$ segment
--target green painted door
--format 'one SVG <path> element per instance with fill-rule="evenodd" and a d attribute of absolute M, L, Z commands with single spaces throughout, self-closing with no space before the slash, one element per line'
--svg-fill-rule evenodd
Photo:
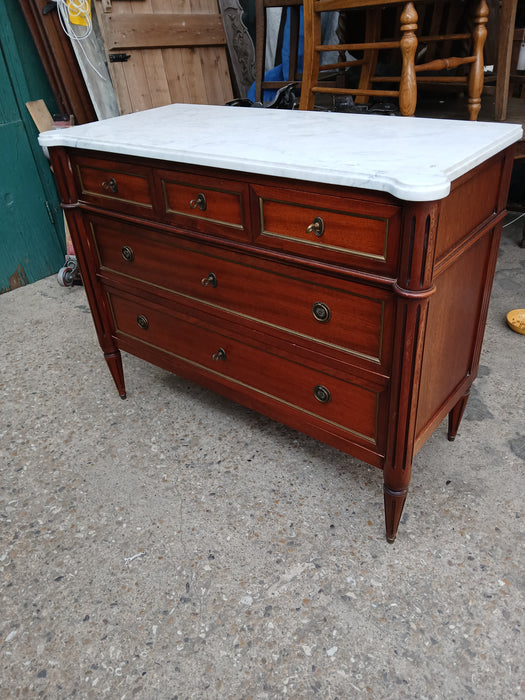
<path fill-rule="evenodd" d="M 1 0 L 0 5 L 0 293 L 34 281 L 57 272 L 63 263 L 65 250 L 63 220 L 53 179 L 48 163 L 37 143 L 38 134 L 24 102 L 43 98 L 51 109 L 53 102 L 50 89 L 29 31 L 16 0 Z"/>

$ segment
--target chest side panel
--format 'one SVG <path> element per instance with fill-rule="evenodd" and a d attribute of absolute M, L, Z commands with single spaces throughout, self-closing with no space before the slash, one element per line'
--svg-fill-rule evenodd
<path fill-rule="evenodd" d="M 437 425 L 468 390 L 477 373 L 504 214 L 506 191 L 513 160 L 503 153 L 486 162 L 453 184 L 451 194 L 441 203 L 433 279 L 435 290 L 429 301 L 428 317 L 421 377 L 421 391 L 418 409 L 417 428 L 417 447 L 421 446 Z"/>

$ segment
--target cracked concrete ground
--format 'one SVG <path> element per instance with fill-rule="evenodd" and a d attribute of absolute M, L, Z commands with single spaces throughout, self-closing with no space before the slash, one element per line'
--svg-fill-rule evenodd
<path fill-rule="evenodd" d="M 505 316 L 510 309 L 525 307 L 525 250 L 519 247 L 523 220 L 505 227 L 479 374 L 456 443 L 448 443 L 444 423 L 416 456 L 410 493 L 396 544 L 389 546 L 384 539 L 381 473 L 341 453 L 130 356 L 123 357 L 129 399 L 119 399 L 98 346 L 82 287 L 62 289 L 52 277 L 1 296 L 2 362 L 0 381 L 0 586 L 0 697 L 7 698 L 335 698 L 523 698 L 524 546 L 525 338 L 506 327 Z"/>

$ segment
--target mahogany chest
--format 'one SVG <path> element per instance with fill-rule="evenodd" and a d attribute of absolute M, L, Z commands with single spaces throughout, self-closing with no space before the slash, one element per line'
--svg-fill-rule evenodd
<path fill-rule="evenodd" d="M 203 157 L 192 158 L 182 135 L 177 148 L 168 142 L 165 155 L 152 148 L 127 146 L 122 130 L 109 145 L 96 138 L 98 124 L 40 137 L 50 154 L 100 344 L 120 396 L 126 395 L 120 350 L 126 351 L 211 389 L 316 438 L 383 470 L 387 540 L 394 541 L 409 484 L 413 457 L 440 422 L 449 416 L 449 440 L 455 437 L 478 366 L 512 163 L 512 143 L 518 132 L 505 132 L 504 144 L 451 180 L 448 193 L 436 196 L 427 184 L 423 194 L 413 185 L 414 198 L 393 193 L 386 174 L 362 176 L 366 186 L 332 182 L 299 164 L 292 175 L 283 165 L 275 175 L 266 167 L 244 166 L 241 156 L 229 163 L 226 143 L 222 160 L 203 165 Z M 249 123 L 253 110 L 214 108 L 221 117 Z M 199 115 L 210 114 L 200 107 L 191 129 L 209 139 L 210 126 L 198 124 Z M 172 106 L 173 131 L 187 115 L 188 106 Z M 132 115 L 131 130 L 138 134 L 145 115 Z M 268 119 L 272 128 L 277 119 L 258 115 L 254 127 Z M 312 126 L 306 117 L 300 117 L 297 130 Z M 384 144 L 383 158 L 388 161 L 390 144 Z M 418 183 L 417 172 L 409 182 Z"/>

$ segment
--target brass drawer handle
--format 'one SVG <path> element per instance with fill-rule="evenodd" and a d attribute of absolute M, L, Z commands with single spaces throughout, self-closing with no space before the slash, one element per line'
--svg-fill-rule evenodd
<path fill-rule="evenodd" d="M 134 253 L 131 247 L 124 245 L 121 250 L 122 256 L 126 261 L 130 263 L 134 261 Z"/>
<path fill-rule="evenodd" d="M 329 390 L 325 386 L 321 385 L 316 385 L 313 392 L 316 399 L 321 403 L 325 404 L 331 402 L 331 394 Z"/>
<path fill-rule="evenodd" d="M 118 193 L 118 186 L 116 180 L 112 177 L 107 181 L 103 181 L 102 184 L 102 189 L 106 191 L 110 191 L 114 193 Z"/>
<path fill-rule="evenodd" d="M 218 349 L 212 356 L 212 360 L 215 361 L 226 361 L 226 351 L 222 348 L 218 348 Z"/>
<path fill-rule="evenodd" d="M 315 217 L 313 221 L 306 229 L 306 233 L 314 233 L 317 238 L 323 236 L 325 229 L 325 225 L 323 219 L 320 217 Z"/>
<path fill-rule="evenodd" d="M 207 277 L 203 278 L 201 281 L 201 285 L 204 287 L 210 286 L 211 287 L 217 287 L 217 278 L 215 274 L 211 272 L 210 272 Z"/>
<path fill-rule="evenodd" d="M 207 207 L 206 197 L 203 193 L 199 193 L 196 198 L 191 200 L 190 203 L 190 208 L 194 209 L 198 207 L 201 211 L 205 211 Z"/>
<path fill-rule="evenodd" d="M 331 312 L 329 307 L 325 303 L 321 302 L 315 302 L 312 307 L 312 312 L 315 319 L 321 323 L 326 323 L 330 320 L 331 316 Z"/>
<path fill-rule="evenodd" d="M 137 317 L 137 323 L 142 330 L 147 330 L 149 326 L 149 323 L 147 319 L 144 315 L 140 314 Z"/>

